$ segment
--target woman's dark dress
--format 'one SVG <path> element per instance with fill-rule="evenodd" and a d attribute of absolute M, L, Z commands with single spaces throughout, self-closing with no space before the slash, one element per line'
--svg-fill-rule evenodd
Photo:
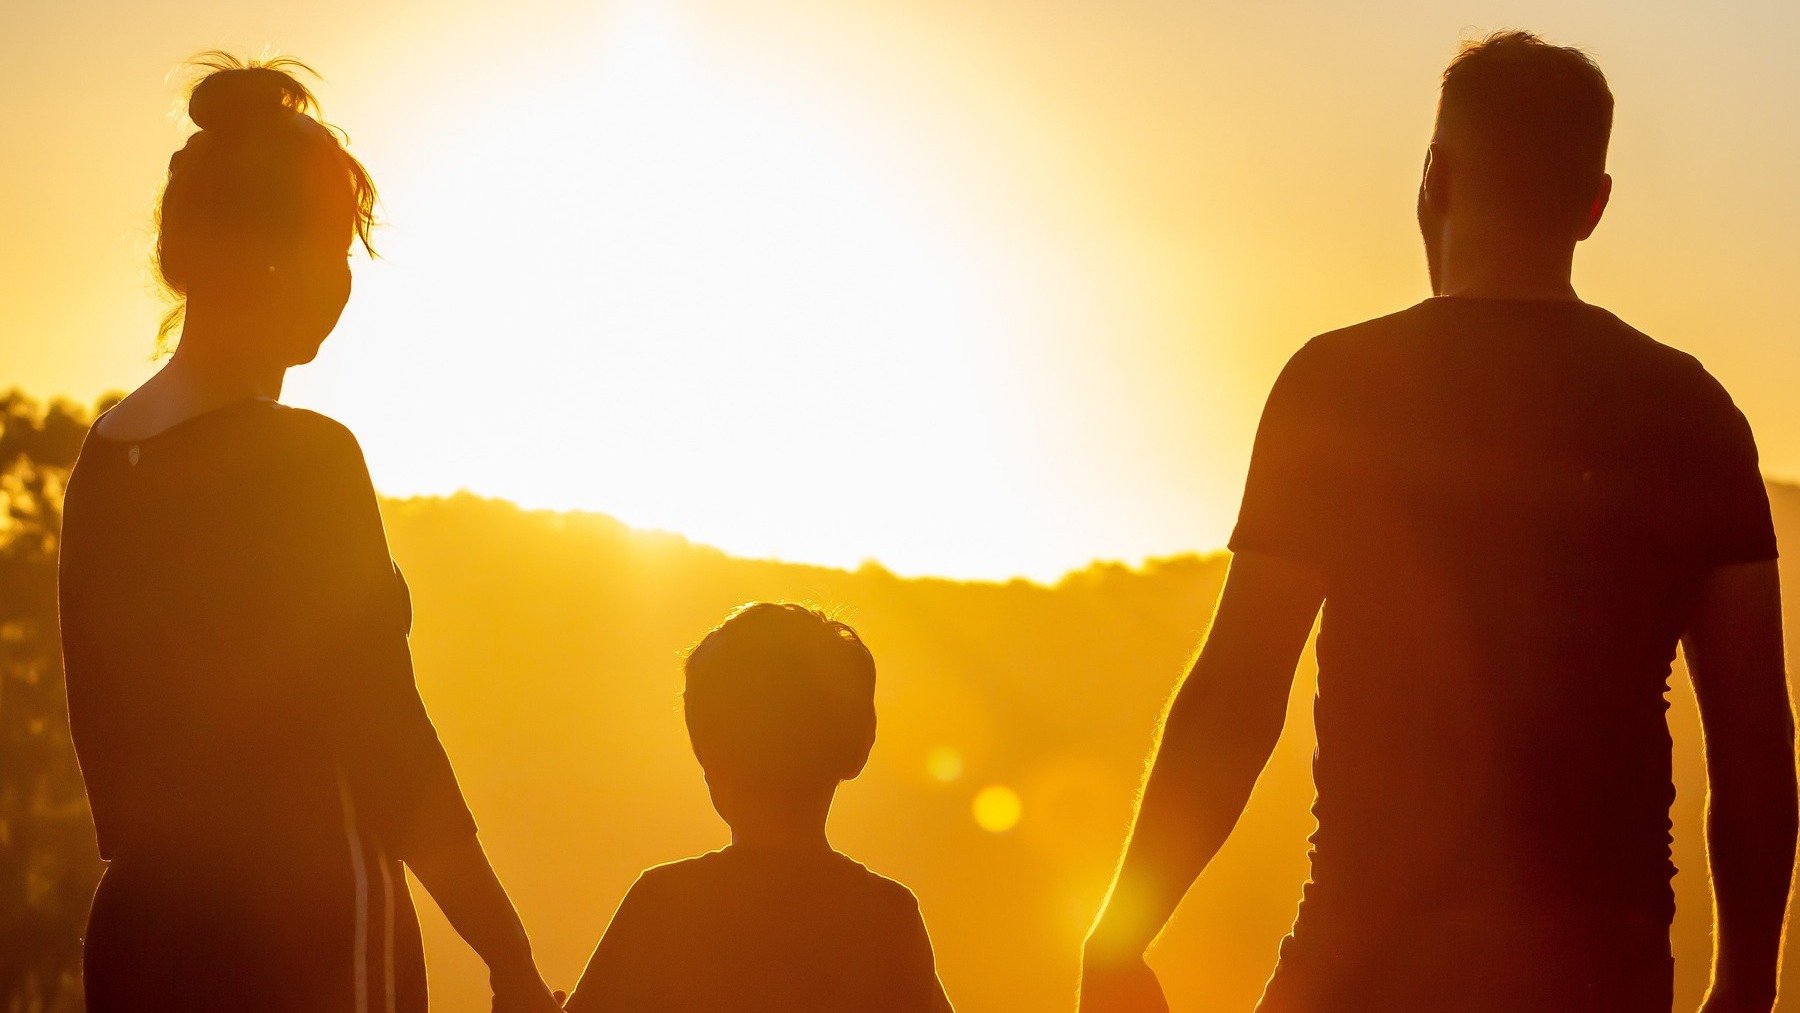
<path fill-rule="evenodd" d="M 107 869 L 96 895 L 86 939 L 87 999 L 91 1010 L 423 1011 L 427 1005 L 421 942 L 400 862 L 445 841 L 473 835 L 474 824 L 413 682 L 408 645 L 410 602 L 391 560 L 361 452 L 347 429 L 321 415 L 256 400 L 204 414 L 137 443 L 89 435 L 67 489 L 61 569 L 62 628 L 72 729 Z"/>

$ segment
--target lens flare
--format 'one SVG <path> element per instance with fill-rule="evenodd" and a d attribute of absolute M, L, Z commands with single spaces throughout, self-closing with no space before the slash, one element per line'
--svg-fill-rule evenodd
<path fill-rule="evenodd" d="M 974 820 L 982 829 L 995 834 L 1006 833 L 1017 825 L 1022 815 L 1022 802 L 1018 794 L 1011 788 L 1001 785 L 991 785 L 978 792 L 974 799 L 972 808 Z"/>
<path fill-rule="evenodd" d="M 960 780 L 963 775 L 965 767 L 964 759 L 959 751 L 949 746 L 940 746 L 931 750 L 926 759 L 926 767 L 932 779 L 941 783 L 949 784 Z"/>

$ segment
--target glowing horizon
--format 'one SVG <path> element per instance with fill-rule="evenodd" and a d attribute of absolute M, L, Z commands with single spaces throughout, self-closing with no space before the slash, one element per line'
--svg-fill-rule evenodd
<path fill-rule="evenodd" d="M 211 46 L 256 53 L 269 44 L 320 67 L 326 114 L 345 128 L 384 191 L 383 260 L 357 263 L 357 294 L 318 362 L 291 373 L 286 400 L 342 418 L 362 439 L 378 489 L 398 497 L 470 491 L 537 509 L 591 511 L 751 557 L 962 578 L 1050 580 L 1095 560 L 1140 561 L 1224 544 L 1263 396 L 1285 357 L 1310 335 L 1406 306 L 1426 294 L 1411 199 L 1439 71 L 1461 35 L 1520 24 L 1595 52 L 1619 96 L 1613 208 L 1578 262 L 1577 289 L 1660 339 L 1695 353 L 1726 383 L 1757 430 L 1768 474 L 1800 477 L 1800 344 L 1784 339 L 1800 309 L 1783 265 L 1800 210 L 1784 181 L 1800 172 L 1800 139 L 1777 99 L 1800 85 L 1786 44 L 1800 39 L 1800 12 L 1760 0 L 1698 37 L 1671 0 L 1620 12 L 1514 0 L 1493 9 L 1375 7 L 1347 19 L 1292 0 L 1236 11 L 1071 4 L 1062 18 L 1015 0 L 972 6 L 775 0 L 751 10 L 673 0 L 537 0 L 507 11 L 454 4 L 363 19 L 346 3 L 303 14 L 264 0 L 198 0 L 182 24 L 118 4 L 115 30 L 96 38 L 80 17 L 47 8 L 5 14 L 36 45 L 9 64 L 0 109 L 21 136 L 63 138 L 0 151 L 15 241 L 0 245 L 0 320 L 12 337 L 4 382 L 37 394 L 88 397 L 141 382 L 161 304 L 148 293 L 149 212 L 167 157 L 190 128 L 172 115 L 182 57 Z M 63 80 L 54 53 L 92 52 L 82 87 L 44 91 L 27 83 Z"/>

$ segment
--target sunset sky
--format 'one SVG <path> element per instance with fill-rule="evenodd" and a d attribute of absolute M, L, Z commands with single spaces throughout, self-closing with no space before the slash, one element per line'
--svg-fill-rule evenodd
<path fill-rule="evenodd" d="M 1406 306 L 1427 294 L 1412 201 L 1440 72 L 1462 36 L 1520 26 L 1593 52 L 1618 95 L 1612 211 L 1578 259 L 1577 290 L 1655 336 L 1695 353 L 1724 381 L 1755 426 L 1770 476 L 1800 478 L 1800 116 L 1800 6 L 1786 0 L 1731 3 L 1406 2 L 1234 4 L 1137 0 L 562 0 L 274 3 L 5 0 L 0 14 L 0 386 L 86 399 L 148 376 L 160 302 L 149 279 L 150 212 L 169 156 L 192 127 L 179 115 L 183 58 L 205 48 L 292 54 L 320 69 L 326 117 L 344 127 L 384 193 L 379 262 L 357 261 L 357 295 L 317 363 L 291 374 L 286 400 L 335 415 L 360 434 L 378 487 L 396 495 L 470 489 L 532 506 L 593 509 L 743 553 L 851 566 L 868 557 L 904 573 L 1050 577 L 1087 561 L 1218 547 L 1227 538 L 1261 401 L 1283 360 L 1309 335 Z"/>

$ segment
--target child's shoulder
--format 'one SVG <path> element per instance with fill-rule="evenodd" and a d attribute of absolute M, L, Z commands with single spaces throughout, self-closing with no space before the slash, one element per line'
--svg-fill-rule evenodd
<path fill-rule="evenodd" d="M 721 897 L 748 889 L 799 889 L 809 893 L 818 891 L 861 906 L 881 908 L 902 917 L 916 917 L 918 905 L 915 895 L 904 884 L 880 874 L 838 851 L 804 854 L 766 849 L 733 846 L 651 867 L 641 873 L 629 892 L 640 902 L 672 902 L 679 898 Z"/>
<path fill-rule="evenodd" d="M 874 871 L 857 861 L 837 852 L 833 852 L 833 856 L 842 862 L 846 869 L 846 874 L 856 880 L 861 889 L 877 902 L 885 906 L 890 906 L 900 913 L 917 912 L 918 904 L 915 894 L 905 884 Z"/>
<path fill-rule="evenodd" d="M 678 923 L 716 906 L 721 897 L 735 892 L 729 876 L 721 875 L 715 852 L 653 866 L 642 871 L 626 892 L 615 915 L 615 923 L 648 924 Z"/>
<path fill-rule="evenodd" d="M 642 871 L 631 889 L 632 893 L 668 891 L 697 881 L 716 877 L 724 872 L 721 858 L 723 850 L 680 859 L 649 867 Z"/>

